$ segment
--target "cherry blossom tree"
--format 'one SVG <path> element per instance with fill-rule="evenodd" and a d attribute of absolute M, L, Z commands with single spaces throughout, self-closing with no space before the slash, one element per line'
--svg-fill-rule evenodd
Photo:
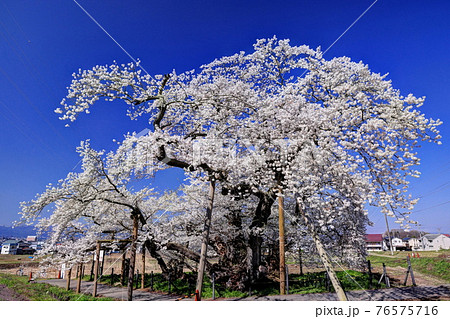
<path fill-rule="evenodd" d="M 125 101 L 129 117 L 148 116 L 151 130 L 145 137 L 128 136 L 119 148 L 119 153 L 134 150 L 135 157 L 129 163 L 142 170 L 149 162 L 180 168 L 220 183 L 223 194 L 244 199 L 253 196 L 258 199 L 252 215 L 249 257 L 253 277 L 261 261 L 262 239 L 257 230 L 266 226 L 276 196 L 295 199 L 297 210 L 313 239 L 336 290 L 341 290 L 319 235 L 321 229 L 328 227 L 322 215 L 338 221 L 357 219 L 357 225 L 363 225 L 367 219 L 366 204 L 381 207 L 382 213 L 394 217 L 407 228 L 414 222 L 409 220 L 409 213 L 416 202 L 407 193 L 409 179 L 420 174 L 414 167 L 420 163 L 416 150 L 421 140 L 439 142 L 438 120 L 427 119 L 418 109 L 425 101 L 412 95 L 403 96 L 384 75 L 371 72 L 368 66 L 343 57 L 325 60 L 320 49 L 313 50 L 306 46 L 291 46 L 288 40 L 279 40 L 275 38 L 257 40 L 252 53 L 241 52 L 232 56 L 221 58 L 201 67 L 199 71 L 150 76 L 141 72 L 137 64 L 101 66 L 75 74 L 67 96 L 56 112 L 62 114 L 61 119 L 73 121 L 82 113 L 87 112 L 100 99 Z"/>

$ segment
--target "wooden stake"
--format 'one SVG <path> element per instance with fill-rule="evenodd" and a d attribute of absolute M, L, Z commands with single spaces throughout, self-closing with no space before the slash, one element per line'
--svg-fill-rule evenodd
<path fill-rule="evenodd" d="M 404 285 L 408 284 L 407 283 L 408 275 L 411 274 L 411 278 L 413 286 L 416 286 L 416 284 L 412 268 L 409 255 L 407 256 L 407 260 L 408 266 L 406 276 L 404 281 Z"/>
<path fill-rule="evenodd" d="M 300 275 L 303 275 L 303 271 L 302 256 L 302 251 L 300 247 L 299 248 L 299 267 Z"/>
<path fill-rule="evenodd" d="M 103 274 L 104 264 L 106 257 L 106 252 L 104 249 L 102 252 L 102 260 L 100 270 L 100 276 L 104 275 Z"/>
<path fill-rule="evenodd" d="M 97 285 L 99 266 L 99 256 L 101 247 L 101 243 L 97 242 L 96 253 L 95 265 L 94 274 L 94 284 L 92 296 L 95 297 L 96 297 L 97 291 Z"/>
<path fill-rule="evenodd" d="M 92 281 L 93 279 L 94 274 L 95 260 L 95 255 L 93 255 L 91 269 L 90 275 L 90 279 L 88 280 Z"/>
<path fill-rule="evenodd" d="M 146 250 L 145 246 L 143 246 L 142 253 L 142 268 L 141 287 L 142 289 L 145 288 L 145 250 Z"/>
<path fill-rule="evenodd" d="M 111 286 L 114 286 L 114 268 L 112 268 L 111 271 Z"/>
<path fill-rule="evenodd" d="M 154 275 L 152 270 L 151 272 L 151 289 L 153 292 L 154 282 Z"/>
<path fill-rule="evenodd" d="M 286 292 L 286 283 L 285 250 L 285 246 L 284 215 L 284 200 L 280 190 L 280 194 L 278 198 L 279 228 L 279 266 L 280 294 L 285 296 Z"/>
<path fill-rule="evenodd" d="M 80 293 L 81 289 L 81 285 L 82 273 L 83 264 L 81 262 L 78 267 L 79 271 L 79 276 L 78 276 L 76 292 L 79 293 Z"/>
<path fill-rule="evenodd" d="M 383 273 L 379 280 L 378 284 L 380 284 L 384 278 L 384 280 L 386 285 L 386 287 L 390 288 L 390 284 L 389 279 L 387 275 L 387 273 L 385 263 L 382 263 L 383 269 Z"/>
<path fill-rule="evenodd" d="M 196 292 L 198 295 L 198 301 L 200 301 L 202 292 L 204 274 L 206 262 L 207 248 L 209 240 L 209 235 L 211 223 L 213 206 L 214 201 L 215 185 L 215 180 L 210 180 L 209 198 L 208 207 L 207 207 L 204 227 L 202 235 L 202 243 L 201 248 L 200 259 L 198 267 L 198 273 L 196 287 Z"/>
<path fill-rule="evenodd" d="M 215 275 L 216 274 L 212 273 L 212 299 L 215 300 Z"/>
<path fill-rule="evenodd" d="M 125 284 L 125 266 L 126 260 L 125 262 L 126 256 L 126 251 L 124 248 L 122 256 L 121 269 L 121 278 L 120 278 L 122 286 L 126 285 Z"/>
<path fill-rule="evenodd" d="M 70 286 L 71 276 L 72 269 L 70 268 L 66 273 L 67 276 L 66 281 L 66 290 L 70 290 Z"/>

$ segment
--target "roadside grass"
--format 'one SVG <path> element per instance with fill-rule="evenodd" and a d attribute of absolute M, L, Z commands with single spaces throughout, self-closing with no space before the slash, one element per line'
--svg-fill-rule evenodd
<path fill-rule="evenodd" d="M 417 272 L 437 278 L 450 283 L 450 250 L 441 250 L 437 252 L 433 251 L 418 251 L 420 258 L 410 258 L 412 269 Z M 389 253 L 391 252 L 380 252 L 372 253 L 367 259 L 371 261 L 372 265 L 377 264 L 385 263 L 386 266 L 391 267 L 401 267 L 406 269 L 408 266 L 405 256 L 413 254 L 410 252 L 403 252 L 394 252 L 394 256 Z"/>
<path fill-rule="evenodd" d="M 96 300 L 105 301 L 112 301 L 115 299 L 102 297 L 96 298 L 90 296 L 76 293 L 72 291 L 68 291 L 62 288 L 43 283 L 28 283 L 28 276 L 20 276 L 5 274 L 0 274 L 0 284 L 2 284 L 28 299 L 34 301 L 98 301 Z"/>

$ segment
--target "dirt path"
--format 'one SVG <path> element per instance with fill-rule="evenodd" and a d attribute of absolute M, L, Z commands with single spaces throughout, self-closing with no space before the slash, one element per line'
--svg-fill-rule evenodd
<path fill-rule="evenodd" d="M 443 285 L 441 286 L 437 286 L 405 287 L 401 287 L 385 289 L 352 291 L 346 292 L 349 301 L 427 301 L 450 300 L 450 285 Z M 307 294 L 285 295 L 253 297 L 228 299 L 226 300 L 235 301 L 241 300 L 246 301 L 338 301 L 336 293 L 321 293 L 319 294 Z"/>
<path fill-rule="evenodd" d="M 403 286 L 404 281 L 406 276 L 407 269 L 399 266 L 395 267 L 385 267 L 392 286 L 398 287 Z M 417 286 L 436 286 L 449 284 L 446 281 L 427 275 L 418 272 L 413 269 L 414 276 L 415 280 Z M 373 271 L 379 274 L 383 273 L 382 266 L 378 265 L 373 265 Z M 412 285 L 411 275 L 408 278 L 407 285 Z"/>
<path fill-rule="evenodd" d="M 133 290 L 133 300 L 150 301 L 173 301 L 178 300 L 179 296 L 164 294 L 155 293 L 145 289 L 143 290 L 139 289 L 137 290 Z M 115 287 L 104 284 L 97 284 L 97 296 L 109 297 L 113 298 L 117 300 L 127 300 L 127 287 Z M 64 288 L 66 287 L 66 279 L 49 279 L 47 280 L 41 280 L 37 282 L 43 282 Z M 81 284 L 81 289 L 80 289 L 83 294 L 92 294 L 94 285 L 93 282 L 88 282 L 82 281 Z M 70 286 L 71 290 L 76 290 L 76 286 L 77 282 L 75 280 L 71 280 Z"/>

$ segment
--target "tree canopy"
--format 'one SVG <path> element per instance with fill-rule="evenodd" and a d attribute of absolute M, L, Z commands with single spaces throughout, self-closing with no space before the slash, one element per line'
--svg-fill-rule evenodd
<path fill-rule="evenodd" d="M 252 53 L 240 52 L 234 55 L 220 58 L 195 70 L 178 73 L 174 71 L 161 75 L 144 74 L 136 63 L 99 66 L 75 73 L 67 95 L 56 110 L 62 120 L 74 121 L 102 99 L 125 101 L 127 114 L 132 118 L 146 116 L 150 122 L 148 134 L 128 134 L 108 157 L 108 175 L 101 160 L 93 160 L 80 176 L 73 173 L 55 191 L 51 187 L 34 202 L 22 204 L 24 219 L 32 218 L 41 209 L 38 203 L 56 202 L 53 218 L 64 229 L 68 229 L 68 216 L 85 214 L 94 201 L 86 202 L 87 197 L 104 206 L 95 213 L 105 212 L 117 223 L 126 218 L 117 209 L 139 209 L 144 219 L 156 212 L 142 208 L 141 203 L 155 201 L 149 188 L 134 192 L 127 191 L 124 181 L 148 176 L 149 167 L 152 172 L 169 167 L 184 169 L 190 182 L 184 187 L 180 198 L 171 203 L 165 201 L 171 217 L 166 219 L 164 228 L 151 230 L 159 250 L 171 250 L 176 254 L 198 258 L 192 249 L 179 247 L 198 235 L 202 225 L 200 211 L 206 206 L 200 194 L 206 180 L 215 180 L 219 185 L 220 194 L 215 204 L 218 208 L 213 227 L 211 244 L 216 254 L 222 254 L 222 266 L 233 265 L 241 275 L 240 285 L 248 269 L 256 270 L 264 262 L 261 250 L 267 245 L 274 230 L 271 221 L 276 195 L 291 201 L 289 213 L 293 238 L 312 236 L 325 244 L 339 242 L 343 249 L 340 253 L 345 260 L 358 251 L 363 254 L 365 226 L 369 223 L 366 205 L 379 206 L 382 213 L 392 216 L 407 230 L 414 222 L 408 217 L 416 201 L 407 192 L 410 178 L 419 176 L 416 166 L 421 162 L 416 152 L 422 140 L 439 143 L 438 121 L 426 118 L 419 110 L 425 98 L 401 94 L 384 75 L 371 72 L 368 66 L 344 56 L 326 60 L 319 49 L 291 45 L 289 40 L 273 38 L 257 40 Z M 72 199 L 76 200 L 76 205 L 63 206 Z M 92 151 L 82 147 L 85 157 Z M 77 184 L 82 175 L 88 181 Z M 90 216 L 93 223 L 101 219 Z M 239 260 L 247 260 L 244 266 Z M 199 243 L 193 240 L 194 247 Z"/>

